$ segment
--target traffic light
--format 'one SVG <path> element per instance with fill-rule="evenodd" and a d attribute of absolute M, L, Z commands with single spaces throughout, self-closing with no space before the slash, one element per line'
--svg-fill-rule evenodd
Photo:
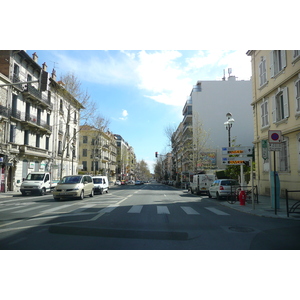
<path fill-rule="evenodd" d="M 158 152 L 155 152 L 155 156 L 157 159 L 158 155 Z"/>

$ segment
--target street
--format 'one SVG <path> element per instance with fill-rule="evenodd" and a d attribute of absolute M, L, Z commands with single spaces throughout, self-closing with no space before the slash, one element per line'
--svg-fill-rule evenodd
<path fill-rule="evenodd" d="M 221 250 L 245 250 L 300 249 L 300 243 L 298 238 L 300 233 L 300 224 L 298 220 L 277 219 L 256 216 L 237 211 L 221 205 L 218 200 L 191 194 L 186 191 L 157 183 L 148 184 L 119 186 L 111 188 L 107 194 L 86 197 L 82 200 L 67 200 L 55 201 L 50 193 L 43 196 L 16 196 L 0 200 L 0 249 L 15 250 L 89 250 Z"/>

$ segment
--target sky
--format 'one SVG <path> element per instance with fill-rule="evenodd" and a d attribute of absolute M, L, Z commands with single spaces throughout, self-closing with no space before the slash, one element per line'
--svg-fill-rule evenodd
<path fill-rule="evenodd" d="M 146 161 L 151 172 L 156 161 L 155 152 L 164 155 L 170 150 L 169 143 L 165 130 L 168 126 L 177 127 L 183 118 L 182 109 L 194 85 L 200 80 L 222 80 L 224 69 L 226 77 L 228 76 L 228 68 L 232 68 L 232 74 L 240 80 L 250 80 L 251 74 L 251 68 L 250 57 L 246 55 L 247 49 L 243 50 L 154 50 L 32 50 L 26 50 L 31 57 L 35 51 L 38 56 L 38 62 L 41 66 L 45 61 L 50 74 L 55 67 L 58 81 L 62 74 L 74 73 L 81 83 L 82 89 L 87 91 L 97 106 L 97 113 L 110 121 L 109 128 L 113 133 L 121 135 L 134 149 L 137 159 Z M 220 128 L 226 134 L 224 127 Z"/>

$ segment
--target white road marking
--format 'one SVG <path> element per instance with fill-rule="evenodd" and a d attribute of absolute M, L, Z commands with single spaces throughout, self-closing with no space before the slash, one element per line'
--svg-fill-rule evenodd
<path fill-rule="evenodd" d="M 157 206 L 157 214 L 170 214 L 169 210 L 168 210 L 167 206 Z"/>
<path fill-rule="evenodd" d="M 39 205 L 41 206 L 36 206 L 29 208 L 14 212 L 12 213 L 23 213 L 28 211 L 38 209 L 46 206 L 50 206 L 48 205 Z"/>
<path fill-rule="evenodd" d="M 182 206 L 180 207 L 184 210 L 186 214 L 191 215 L 199 215 L 199 213 L 192 208 L 190 207 Z"/>
<path fill-rule="evenodd" d="M 206 207 L 204 208 L 218 215 L 229 215 L 229 214 L 217 209 L 213 207 Z"/>
<path fill-rule="evenodd" d="M 143 205 L 135 205 L 137 206 L 132 206 L 132 208 L 127 212 L 130 213 L 140 213 L 143 207 Z"/>
<path fill-rule="evenodd" d="M 50 213 L 55 211 L 58 210 L 68 207 L 72 206 L 74 204 L 70 204 L 68 205 L 64 205 L 50 209 L 48 209 L 41 212 L 43 213 Z"/>

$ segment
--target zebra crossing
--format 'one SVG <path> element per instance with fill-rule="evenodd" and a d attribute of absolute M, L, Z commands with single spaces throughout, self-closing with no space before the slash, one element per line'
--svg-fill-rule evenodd
<path fill-rule="evenodd" d="M 121 208 L 127 213 L 132 215 L 136 214 L 140 214 L 144 213 L 146 205 L 141 205 L 123 206 L 119 205 L 117 200 L 104 204 L 99 202 L 85 203 L 80 204 L 76 203 L 66 204 L 53 207 L 54 206 L 50 207 L 50 204 L 37 205 L 33 202 L 30 202 L 25 205 L 11 205 L 13 206 L 5 205 L 0 205 L 0 214 L 10 214 L 37 213 L 40 215 L 64 215 L 68 214 L 73 215 L 77 215 L 89 213 L 89 214 L 110 213 L 116 210 Z M 204 207 L 195 209 L 190 206 L 186 205 L 176 205 L 182 213 L 186 215 L 195 216 L 199 216 L 202 214 L 201 209 L 205 209 L 216 215 L 221 216 L 229 216 L 230 214 L 221 210 L 221 209 L 214 207 Z M 158 215 L 171 215 L 171 211 L 175 212 L 174 211 L 174 205 L 171 204 L 167 205 L 150 205 L 155 208 L 155 213 Z"/>

